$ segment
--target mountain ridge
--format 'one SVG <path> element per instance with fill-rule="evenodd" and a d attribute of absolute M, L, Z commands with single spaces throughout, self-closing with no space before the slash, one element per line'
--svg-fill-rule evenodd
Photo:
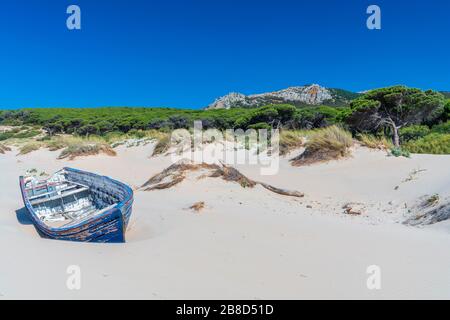
<path fill-rule="evenodd" d="M 362 94 L 336 88 L 329 88 L 323 87 L 317 84 L 310 84 L 312 85 L 296 86 L 290 87 L 276 91 L 249 95 L 245 95 L 241 93 L 233 92 L 219 98 L 205 108 L 208 109 L 227 109 L 239 107 L 250 108 L 254 108 L 269 104 L 289 103 L 298 106 L 315 106 L 325 104 L 331 106 L 342 106 L 347 104 Z"/>

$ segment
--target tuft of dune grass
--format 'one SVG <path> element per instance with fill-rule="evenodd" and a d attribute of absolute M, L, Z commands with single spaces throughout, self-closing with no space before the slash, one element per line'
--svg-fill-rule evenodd
<path fill-rule="evenodd" d="M 286 131 L 284 130 L 280 132 L 279 141 L 279 149 L 280 155 L 285 155 L 291 151 L 295 149 L 300 148 L 303 144 L 303 133 L 299 131 Z"/>
<path fill-rule="evenodd" d="M 114 156 L 117 154 L 112 147 L 103 139 L 96 137 L 88 137 L 86 138 L 71 136 L 67 137 L 62 137 L 52 143 L 48 144 L 49 149 L 58 150 L 64 148 L 59 155 L 58 159 L 64 159 L 69 158 L 70 161 L 78 157 L 85 156 L 96 155 L 101 153 L 106 154 L 110 156 Z"/>
<path fill-rule="evenodd" d="M 305 151 L 298 156 L 292 159 L 292 165 L 296 166 L 307 165 L 315 163 L 333 160 L 348 156 L 350 152 L 349 148 L 353 145 L 353 141 L 351 133 L 337 126 L 332 126 L 315 131 L 312 133 L 305 145 Z"/>
<path fill-rule="evenodd" d="M 11 147 L 10 149 L 8 146 L 1 144 L 0 145 L 0 154 L 5 154 L 6 152 L 11 151 Z"/>
<path fill-rule="evenodd" d="M 46 146 L 50 151 L 55 151 L 60 150 L 68 146 L 68 143 L 66 142 L 66 138 L 60 137 L 56 137 L 52 139 L 45 142 Z"/>
<path fill-rule="evenodd" d="M 20 147 L 19 151 L 19 155 L 23 155 L 31 153 L 31 152 L 39 150 L 42 146 L 42 145 L 40 142 L 35 141 L 27 143 Z"/>
<path fill-rule="evenodd" d="M 392 142 L 385 137 L 377 137 L 372 135 L 366 134 L 361 134 L 357 136 L 357 137 L 361 144 L 361 145 L 371 149 L 388 150 L 393 148 L 393 146 Z"/>
<path fill-rule="evenodd" d="M 170 135 L 168 134 L 166 134 L 158 139 L 158 141 L 154 148 L 152 156 L 154 156 L 165 153 L 169 148 L 170 147 L 171 139 Z"/>

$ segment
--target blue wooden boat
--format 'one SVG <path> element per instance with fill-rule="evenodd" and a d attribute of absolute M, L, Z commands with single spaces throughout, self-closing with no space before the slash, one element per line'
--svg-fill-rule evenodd
<path fill-rule="evenodd" d="M 85 242 L 112 242 L 116 243 L 125 242 L 125 233 L 131 216 L 133 200 L 133 190 L 125 184 L 107 177 L 71 168 L 65 168 L 44 181 L 32 176 L 20 177 L 20 186 L 24 203 L 30 218 L 41 237 L 52 239 Z"/>

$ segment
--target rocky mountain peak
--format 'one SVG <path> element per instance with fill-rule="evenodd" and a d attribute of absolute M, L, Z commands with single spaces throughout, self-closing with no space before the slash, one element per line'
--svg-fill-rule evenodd
<path fill-rule="evenodd" d="M 326 103 L 335 104 L 347 102 L 347 97 L 343 97 L 339 95 L 338 90 L 325 88 L 317 84 L 311 84 L 311 85 L 291 87 L 277 91 L 265 93 L 249 95 L 248 96 L 240 93 L 231 93 L 217 99 L 206 108 L 209 109 L 227 109 L 237 107 L 257 107 L 269 104 L 284 103 L 288 103 L 296 105 L 320 105 Z"/>

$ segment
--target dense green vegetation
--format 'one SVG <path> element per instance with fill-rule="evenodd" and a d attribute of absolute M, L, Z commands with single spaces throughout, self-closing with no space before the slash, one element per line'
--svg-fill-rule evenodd
<path fill-rule="evenodd" d="M 413 125 L 434 124 L 439 121 L 444 112 L 445 98 L 442 94 L 431 90 L 427 91 L 401 86 L 396 86 L 392 87 L 373 90 L 354 100 L 350 103 L 351 112 L 346 120 L 353 130 L 361 132 L 376 132 L 381 129 L 386 131 L 389 130 L 396 148 L 400 147 L 399 129 L 408 126 Z"/>
<path fill-rule="evenodd" d="M 194 120 L 203 120 L 203 127 L 209 127 L 228 128 L 233 126 L 235 120 L 243 114 L 251 112 L 248 110 L 242 110 L 238 109 L 228 110 L 212 110 L 208 111 L 200 110 L 186 110 L 162 108 L 135 108 L 121 107 L 119 108 L 103 108 L 81 109 L 58 108 L 46 109 L 25 109 L 14 111 L 3 111 L 0 115 L 0 122 L 7 125 L 16 125 L 31 124 L 41 126 L 51 134 L 64 132 L 70 134 L 74 133 L 82 135 L 95 134 L 103 134 L 110 132 L 119 131 L 125 133 L 133 129 L 137 130 L 154 129 L 168 129 L 187 128 L 191 126 Z"/>
<path fill-rule="evenodd" d="M 407 150 L 413 153 L 439 154 L 450 154 L 450 134 L 431 133 L 431 134 L 425 136 L 421 138 L 407 142 L 404 147 Z"/>
<path fill-rule="evenodd" d="M 82 109 L 25 109 L 14 111 L 3 111 L 0 115 L 0 123 L 7 125 L 38 125 L 42 127 L 51 135 L 58 133 L 63 133 L 83 135 L 89 135 L 96 134 L 100 135 L 116 131 L 126 133 L 132 130 L 145 130 L 149 129 L 168 130 L 192 127 L 195 120 L 201 120 L 204 129 L 213 128 L 223 129 L 236 128 L 244 129 L 270 126 L 277 127 L 305 129 L 324 127 L 341 121 L 347 108 L 336 108 L 323 106 L 299 108 L 289 105 L 274 105 L 253 109 L 186 110 L 159 108 L 104 108 Z"/>
<path fill-rule="evenodd" d="M 362 95 L 349 96 L 353 101 L 347 106 L 342 107 L 324 106 L 307 106 L 301 107 L 284 104 L 263 106 L 259 108 L 241 108 L 206 110 L 191 110 L 160 108 L 131 108 L 127 107 L 79 109 L 60 108 L 8 110 L 0 111 L 0 124 L 16 127 L 6 132 L 0 132 L 0 142 L 10 139 L 33 138 L 41 133 L 40 128 L 44 129 L 49 136 L 63 133 L 81 136 L 101 136 L 108 141 L 110 136 L 127 134 L 135 136 L 144 135 L 146 130 L 156 130 L 160 132 L 168 132 L 174 129 L 191 128 L 195 120 L 201 120 L 204 129 L 215 128 L 222 130 L 227 129 L 245 129 L 280 128 L 290 130 L 307 130 L 337 125 L 351 130 L 355 137 L 362 137 L 363 144 L 386 146 L 391 139 L 397 149 L 400 145 L 411 152 L 436 153 L 448 153 L 450 128 L 450 100 L 440 93 L 432 91 L 423 91 L 402 86 L 397 86 L 369 91 Z M 294 140 L 293 145 L 299 143 Z"/>
<path fill-rule="evenodd" d="M 330 88 L 332 89 L 328 89 L 343 100 L 353 100 L 361 96 L 361 94 L 341 89 L 335 88 Z"/>

